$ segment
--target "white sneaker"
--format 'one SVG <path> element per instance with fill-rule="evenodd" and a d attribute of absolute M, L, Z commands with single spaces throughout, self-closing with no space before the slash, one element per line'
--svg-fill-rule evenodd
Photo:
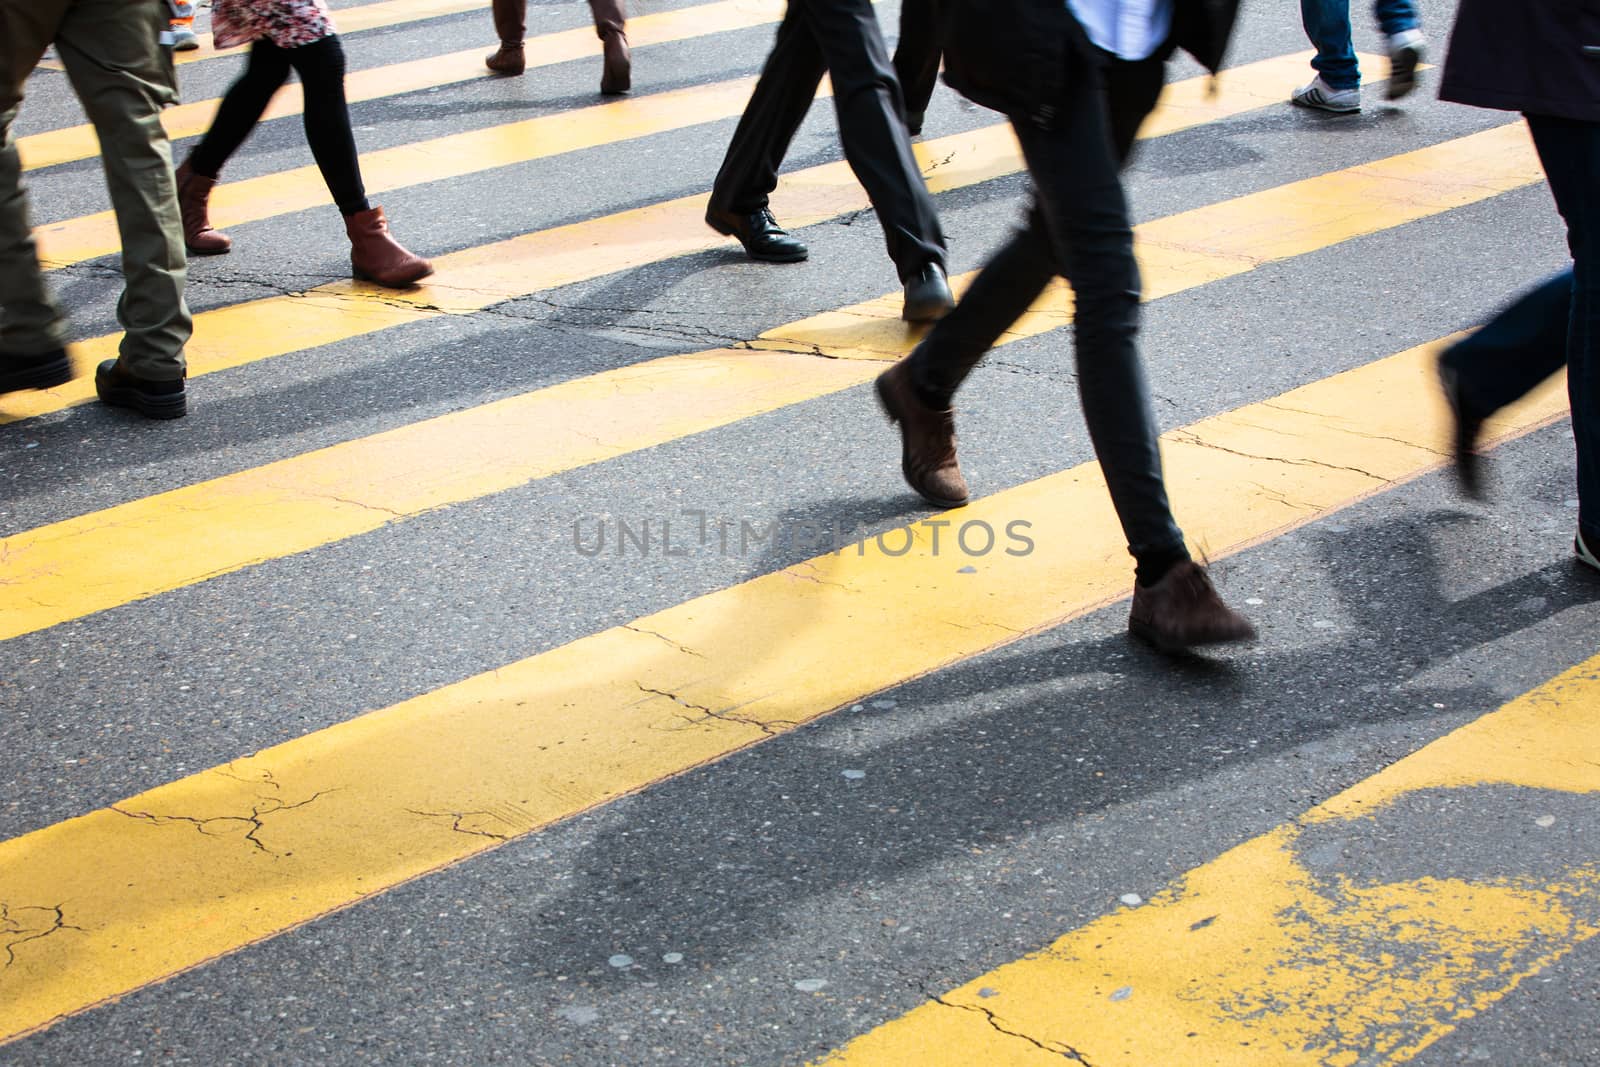
<path fill-rule="evenodd" d="M 1416 87 L 1416 73 L 1423 54 L 1424 37 L 1419 29 L 1410 29 L 1388 38 L 1387 45 L 1391 63 L 1390 73 L 1386 95 L 1388 100 L 1396 100 L 1408 94 Z"/>
<path fill-rule="evenodd" d="M 1360 110 L 1360 87 L 1344 90 L 1335 90 L 1326 83 L 1319 74 L 1307 85 L 1292 94 L 1291 102 L 1299 106 L 1323 110 L 1340 114 L 1356 113 Z"/>
<path fill-rule="evenodd" d="M 172 32 L 172 46 L 175 51 L 186 51 L 197 50 L 200 46 L 196 35 L 192 29 L 186 26 L 174 28 Z"/>

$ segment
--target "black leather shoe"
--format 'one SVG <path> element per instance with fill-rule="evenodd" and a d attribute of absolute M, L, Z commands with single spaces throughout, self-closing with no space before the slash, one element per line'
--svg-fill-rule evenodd
<path fill-rule="evenodd" d="M 35 355 L 18 355 L 0 352 L 0 394 L 23 389 L 44 389 L 63 384 L 69 381 L 72 375 L 70 362 L 64 349 L 59 348 Z"/>
<path fill-rule="evenodd" d="M 925 112 L 907 112 L 906 119 L 908 133 L 912 136 L 917 136 L 921 134 L 925 119 Z"/>
<path fill-rule="evenodd" d="M 107 360 L 99 364 L 96 375 L 96 389 L 100 400 L 108 405 L 130 408 L 149 418 L 158 419 L 175 419 L 187 414 L 185 382 L 183 378 L 167 381 L 152 381 L 134 377 L 123 368 L 118 360 Z"/>
<path fill-rule="evenodd" d="M 780 227 L 769 209 L 764 208 L 745 216 L 726 210 L 708 209 L 704 220 L 717 233 L 737 237 L 751 258 L 758 261 L 783 263 L 805 261 L 808 257 L 808 248 Z"/>
<path fill-rule="evenodd" d="M 937 263 L 928 263 L 905 282 L 904 299 L 902 319 L 909 322 L 932 322 L 944 317 L 956 304 L 948 284 L 944 268 Z"/>

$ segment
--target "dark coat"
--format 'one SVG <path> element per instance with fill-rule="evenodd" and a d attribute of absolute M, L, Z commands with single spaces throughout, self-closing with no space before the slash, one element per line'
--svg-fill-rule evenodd
<path fill-rule="evenodd" d="M 1600 0 L 1461 0 L 1447 55 L 1440 90 L 1441 99 L 1483 107 L 1589 121 L 1600 121 Z"/>

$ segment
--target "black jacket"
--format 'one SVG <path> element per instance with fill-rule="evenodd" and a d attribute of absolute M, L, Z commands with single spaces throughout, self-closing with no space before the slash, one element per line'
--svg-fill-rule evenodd
<path fill-rule="evenodd" d="M 1439 90 L 1441 99 L 1482 107 L 1600 122 L 1600 0 L 1461 0 Z"/>
<path fill-rule="evenodd" d="M 981 105 L 1046 126 L 1052 125 L 1070 56 L 1084 39 L 1084 31 L 1068 12 L 1065 0 L 940 0 L 941 41 L 945 58 L 945 80 L 954 89 Z M 1186 50 L 1213 73 L 1220 69 L 1237 16 L 1239 0 L 1174 0 L 1173 24 L 1166 55 L 1176 48 Z"/>

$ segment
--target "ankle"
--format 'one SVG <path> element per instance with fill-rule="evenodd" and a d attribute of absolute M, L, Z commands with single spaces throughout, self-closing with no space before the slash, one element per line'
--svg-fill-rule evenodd
<path fill-rule="evenodd" d="M 1136 582 L 1147 588 L 1159 583 L 1174 567 L 1191 559 L 1186 547 L 1180 546 L 1142 552 L 1136 555 Z"/>

